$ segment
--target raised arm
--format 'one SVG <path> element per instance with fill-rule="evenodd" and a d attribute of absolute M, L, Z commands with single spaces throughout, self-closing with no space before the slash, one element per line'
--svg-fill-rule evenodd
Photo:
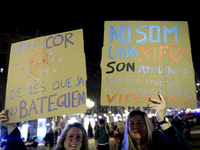
<path fill-rule="evenodd" d="M 149 98 L 149 100 L 154 104 L 149 105 L 150 109 L 155 109 L 156 111 L 156 117 L 158 121 L 158 122 L 162 123 L 161 122 L 163 123 L 161 124 L 160 125 L 163 131 L 171 127 L 172 126 L 170 122 L 165 120 L 166 118 L 165 119 L 166 113 L 166 103 L 163 96 L 159 93 L 158 94 L 159 98 L 160 96 L 160 100 L 156 99 Z"/>
<path fill-rule="evenodd" d="M 0 114 L 0 124 L 6 127 L 7 127 L 8 131 L 8 134 L 5 139 L 7 139 L 7 150 L 26 150 L 26 148 L 23 141 L 22 141 L 20 132 L 17 127 L 16 123 L 7 123 L 7 122 L 9 119 L 8 112 L 7 110 L 3 110 Z"/>
<path fill-rule="evenodd" d="M 8 111 L 7 110 L 3 110 L 2 112 L 1 110 L 0 117 L 0 124 L 6 127 L 7 127 L 8 131 L 8 135 L 10 135 L 15 128 L 17 127 L 16 123 L 7 123 L 8 119 L 9 121 Z"/>
<path fill-rule="evenodd" d="M 156 117 L 163 131 L 162 137 L 161 135 L 159 138 L 157 144 L 159 143 L 164 147 L 168 149 L 177 150 L 177 149 L 186 150 L 191 150 L 191 149 L 187 141 L 186 141 L 181 133 L 177 131 L 177 129 L 173 126 L 171 124 L 165 117 L 166 109 L 166 104 L 163 96 L 159 93 L 158 95 L 160 98 L 160 100 L 154 99 L 148 99 L 154 104 L 149 105 L 150 108 L 156 110 Z"/>

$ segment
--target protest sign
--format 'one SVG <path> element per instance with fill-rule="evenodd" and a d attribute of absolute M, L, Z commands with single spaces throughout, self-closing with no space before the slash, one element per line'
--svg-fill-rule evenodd
<path fill-rule="evenodd" d="M 197 106 L 195 81 L 194 78 L 194 72 L 192 60 L 188 26 L 187 22 L 159 21 L 105 21 L 104 40 L 104 46 L 102 50 L 102 59 L 101 63 L 102 75 L 101 100 L 101 105 L 112 106 L 141 106 L 146 107 L 150 103 L 148 98 L 158 98 L 157 94 L 160 92 L 165 96 L 167 107 L 172 108 L 196 108 Z"/>
<path fill-rule="evenodd" d="M 86 82 L 87 78 L 86 73 L 85 57 L 83 41 L 83 33 L 81 29 L 68 32 L 60 33 L 52 35 L 40 37 L 33 39 L 11 44 L 9 68 L 7 84 L 5 109 L 8 109 L 9 117 L 10 118 L 9 122 L 14 122 L 32 120 L 34 119 L 51 117 L 55 116 L 86 112 Z"/>

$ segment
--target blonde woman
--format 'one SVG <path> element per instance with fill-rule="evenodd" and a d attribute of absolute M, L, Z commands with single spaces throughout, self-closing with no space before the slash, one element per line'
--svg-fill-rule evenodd
<path fill-rule="evenodd" d="M 118 121 L 117 124 L 117 128 L 114 132 L 114 137 L 116 137 L 115 139 L 116 141 L 115 140 L 114 150 L 121 150 L 121 144 L 123 140 L 124 136 L 125 125 L 122 121 Z"/>
<path fill-rule="evenodd" d="M 62 132 L 59 139 L 57 144 L 54 150 L 88 150 L 88 139 L 87 134 L 84 128 L 81 123 L 76 122 L 75 123 L 67 125 Z"/>
<path fill-rule="evenodd" d="M 158 96 L 159 96 L 161 100 L 155 99 L 149 99 L 152 104 L 147 106 L 149 107 L 156 110 L 156 117 L 162 130 L 162 132 L 157 131 L 153 131 L 153 127 L 145 112 L 144 112 L 137 110 L 130 112 L 126 122 L 126 127 L 124 133 L 124 139 L 122 143 L 122 150 L 178 150 L 176 149 L 185 150 L 191 150 L 190 146 L 184 138 L 182 134 L 173 126 L 171 124 L 166 118 L 165 116 L 166 110 L 166 106 L 165 101 L 162 95 L 159 92 Z"/>

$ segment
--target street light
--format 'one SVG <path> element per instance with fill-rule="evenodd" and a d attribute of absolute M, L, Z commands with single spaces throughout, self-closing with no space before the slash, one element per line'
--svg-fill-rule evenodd
<path fill-rule="evenodd" d="M 81 113 L 81 119 L 85 116 L 83 115 L 85 114 Z"/>
<path fill-rule="evenodd" d="M 92 100 L 88 99 L 86 101 L 86 106 L 90 108 L 92 108 L 94 106 L 94 102 Z"/>

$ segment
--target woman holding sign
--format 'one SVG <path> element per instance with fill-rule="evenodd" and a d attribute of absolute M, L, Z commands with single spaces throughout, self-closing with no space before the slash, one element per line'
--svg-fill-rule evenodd
<path fill-rule="evenodd" d="M 70 149 L 77 150 L 88 150 L 88 139 L 87 134 L 83 126 L 79 123 L 75 123 L 71 124 L 68 124 L 70 125 L 66 126 L 61 135 L 58 142 L 56 147 L 55 150 L 72 150 Z M 5 110 L 3 110 L 0 114 L 0 123 L 4 126 L 8 128 L 8 135 L 6 136 L 7 142 L 7 150 L 26 150 L 24 143 L 21 138 L 20 132 L 17 127 L 16 124 L 17 123 L 5 123 L 9 120 L 7 111 Z"/>
<path fill-rule="evenodd" d="M 158 96 L 159 96 L 161 100 L 155 99 L 149 99 L 152 104 L 147 106 L 149 107 L 156 110 L 156 117 L 161 127 L 162 131 L 162 132 L 157 131 L 153 131 L 153 127 L 145 112 L 142 112 L 138 110 L 135 110 L 129 113 L 129 115 L 127 119 L 124 137 L 124 140 L 122 144 L 122 149 L 125 150 L 162 150 L 175 150 L 179 149 L 184 150 L 189 150 L 191 149 L 188 144 L 187 142 L 179 131 L 173 126 L 171 124 L 167 119 L 165 116 L 166 110 L 166 106 L 165 101 L 162 95 L 159 92 Z"/>

